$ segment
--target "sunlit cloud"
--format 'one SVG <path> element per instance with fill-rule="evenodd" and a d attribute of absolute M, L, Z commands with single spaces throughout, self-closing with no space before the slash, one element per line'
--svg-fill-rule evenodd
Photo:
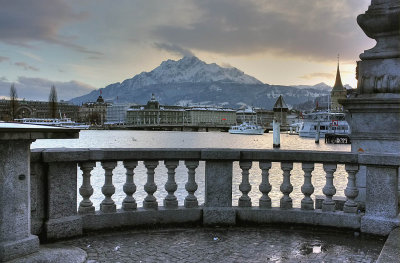
<path fill-rule="evenodd" d="M 332 79 L 336 76 L 334 74 L 330 73 L 314 72 L 316 73 L 312 73 L 301 76 L 299 76 L 299 78 L 308 80 L 316 78 L 323 78 L 328 79 Z"/>

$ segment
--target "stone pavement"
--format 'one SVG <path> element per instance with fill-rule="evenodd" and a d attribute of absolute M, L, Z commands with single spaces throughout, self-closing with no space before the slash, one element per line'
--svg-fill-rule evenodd
<path fill-rule="evenodd" d="M 102 233 L 91 233 L 90 235 L 61 242 L 59 244 L 76 246 L 86 251 L 88 255 L 86 263 L 102 262 L 214 262 L 376 262 L 385 240 L 381 237 L 360 235 L 356 232 L 327 231 L 320 229 L 310 229 L 287 227 L 250 227 L 210 228 L 194 227 L 192 228 L 179 228 L 118 231 Z"/>

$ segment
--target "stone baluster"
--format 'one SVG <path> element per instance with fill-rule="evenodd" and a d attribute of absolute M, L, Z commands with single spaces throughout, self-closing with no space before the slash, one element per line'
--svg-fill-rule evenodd
<path fill-rule="evenodd" d="M 271 184 L 269 182 L 269 170 L 271 167 L 271 162 L 259 162 L 259 166 L 262 171 L 262 181 L 260 185 L 259 184 L 259 189 L 262 194 L 261 198 L 259 200 L 259 207 L 262 208 L 271 208 L 271 199 L 268 195 L 272 188 Z"/>
<path fill-rule="evenodd" d="M 136 186 L 134 182 L 134 172 L 133 170 L 137 167 L 138 163 L 137 161 L 127 160 L 129 161 L 123 161 L 123 164 L 126 170 L 126 181 L 123 187 L 123 190 L 126 195 L 122 203 L 122 209 L 126 211 L 131 211 L 136 209 L 137 208 L 137 204 L 135 199 L 133 195 L 136 191 Z"/>
<path fill-rule="evenodd" d="M 105 161 L 100 163 L 105 171 L 105 182 L 102 188 L 102 193 L 103 193 L 105 197 L 101 204 L 100 205 L 100 210 L 105 213 L 116 212 L 116 207 L 115 203 L 112 199 L 111 197 L 115 192 L 115 188 L 113 184 L 112 183 L 112 176 L 113 176 L 112 172 L 115 167 L 116 167 L 117 163 L 116 161 Z"/>
<path fill-rule="evenodd" d="M 322 203 L 322 211 L 326 212 L 329 211 L 335 211 L 335 203 L 332 198 L 335 193 L 336 193 L 336 189 L 334 185 L 333 184 L 333 180 L 334 176 L 333 175 L 336 170 L 337 166 L 336 164 L 330 164 L 323 163 L 323 168 L 326 174 L 326 183 L 324 187 L 323 188 L 323 194 L 325 195 L 325 199 Z"/>
<path fill-rule="evenodd" d="M 178 203 L 177 198 L 174 194 L 174 193 L 177 189 L 177 185 L 175 179 L 175 170 L 177 167 L 179 163 L 179 161 L 173 161 L 169 160 L 171 161 L 165 161 L 165 166 L 167 167 L 168 171 L 168 179 L 165 185 L 165 189 L 168 193 L 164 200 L 164 207 L 167 208 L 176 208 L 178 207 Z"/>
<path fill-rule="evenodd" d="M 302 187 L 301 186 L 301 190 L 304 195 L 304 197 L 301 201 L 301 209 L 306 210 L 313 210 L 314 208 L 314 202 L 310 196 L 314 193 L 314 188 L 311 181 L 312 176 L 312 172 L 314 169 L 314 163 L 302 163 L 302 169 L 304 172 L 304 183 Z"/>
<path fill-rule="evenodd" d="M 81 214 L 85 214 L 94 213 L 95 209 L 90 199 L 93 193 L 93 189 L 90 182 L 91 172 L 96 165 L 96 163 L 94 162 L 82 162 L 84 163 L 79 163 L 79 166 L 82 171 L 82 176 L 83 178 L 82 185 L 79 189 L 79 192 L 83 199 L 80 203 L 79 205 L 78 212 Z"/>
<path fill-rule="evenodd" d="M 185 197 L 184 204 L 185 208 L 194 208 L 198 207 L 198 201 L 195 195 L 194 194 L 198 187 L 198 186 L 195 180 L 195 170 L 198 166 L 199 165 L 199 161 L 185 161 L 185 166 L 187 167 L 188 171 L 188 181 L 185 185 L 185 188 L 188 193 L 189 194 Z"/>
<path fill-rule="evenodd" d="M 343 210 L 345 213 L 357 213 L 358 206 L 356 202 L 354 200 L 358 195 L 358 189 L 356 186 L 356 175 L 359 169 L 359 167 L 356 163 L 356 165 L 352 164 L 347 164 L 346 163 L 345 168 L 348 174 L 348 183 L 346 188 L 344 191 L 345 195 L 347 199 L 344 205 Z"/>
<path fill-rule="evenodd" d="M 290 177 L 291 175 L 290 173 L 293 168 L 293 163 L 289 162 L 282 162 L 281 164 L 281 168 L 283 171 L 283 181 L 280 187 L 280 191 L 283 193 L 283 197 L 280 200 L 280 208 L 287 209 L 291 209 L 292 207 L 292 200 L 290 196 L 289 196 L 292 191 L 293 191 L 293 187 L 290 181 Z"/>
<path fill-rule="evenodd" d="M 156 168 L 159 162 L 157 161 L 144 161 L 144 164 L 147 170 L 147 181 L 144 187 L 145 192 L 146 191 L 147 195 L 144 200 L 143 203 L 143 207 L 146 209 L 157 209 L 158 207 L 158 203 L 156 199 L 153 194 L 157 191 L 157 186 L 154 181 L 155 168 Z"/>
<path fill-rule="evenodd" d="M 252 162 L 248 161 L 240 161 L 239 163 L 240 167 L 242 170 L 242 181 L 240 185 L 239 184 L 239 189 L 242 193 L 242 195 L 239 199 L 238 203 L 239 207 L 251 207 L 252 204 L 251 199 L 248 195 L 248 194 L 251 190 L 251 186 L 249 182 L 249 170 L 252 166 Z"/>

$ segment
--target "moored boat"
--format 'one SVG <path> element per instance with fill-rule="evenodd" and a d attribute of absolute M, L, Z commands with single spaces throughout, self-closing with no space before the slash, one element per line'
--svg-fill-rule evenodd
<path fill-rule="evenodd" d="M 242 123 L 243 124 L 232 126 L 230 130 L 229 128 L 229 133 L 234 134 L 238 134 L 257 135 L 261 135 L 264 133 L 264 129 L 262 126 L 246 122 Z"/>
<path fill-rule="evenodd" d="M 339 134 L 347 135 L 351 133 L 350 128 L 345 118 L 344 113 L 338 112 L 321 111 L 319 112 L 314 112 L 304 115 L 304 120 L 301 127 L 299 131 L 299 136 L 304 137 L 315 138 L 317 132 L 319 131 L 321 138 L 325 138 L 325 134 Z"/>

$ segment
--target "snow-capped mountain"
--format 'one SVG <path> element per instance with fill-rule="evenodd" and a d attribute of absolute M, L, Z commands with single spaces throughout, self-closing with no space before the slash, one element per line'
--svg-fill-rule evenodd
<path fill-rule="evenodd" d="M 150 72 L 144 72 L 134 77 L 135 83 L 145 86 L 156 84 L 160 84 L 183 83 L 187 82 L 192 83 L 230 82 L 234 83 L 249 84 L 263 84 L 260 81 L 244 73 L 236 68 L 223 68 L 214 63 L 210 64 L 207 64 L 196 57 L 193 56 L 189 57 L 184 57 L 178 61 L 170 60 L 162 62 L 160 66 Z"/>
<path fill-rule="evenodd" d="M 237 108 L 243 105 L 252 105 L 256 107 L 271 108 L 274 104 L 277 97 L 282 94 L 287 104 L 292 105 L 300 103 L 328 93 L 326 88 L 307 86 L 296 87 L 271 85 L 265 84 L 253 77 L 245 74 L 236 68 L 224 68 L 214 63 L 208 64 L 195 57 L 191 57 L 184 57 L 178 61 L 170 60 L 162 62 L 160 66 L 149 72 L 143 72 L 135 76 L 120 83 L 111 84 L 102 89 L 102 96 L 106 101 L 117 102 L 130 102 L 140 104 L 145 104 L 149 99 L 152 93 L 155 93 L 157 98 L 161 104 L 174 105 L 218 105 L 228 107 Z M 72 99 L 71 102 L 75 104 L 79 104 L 91 101 L 95 101 L 99 95 L 99 91 L 93 91 L 86 95 Z"/>

